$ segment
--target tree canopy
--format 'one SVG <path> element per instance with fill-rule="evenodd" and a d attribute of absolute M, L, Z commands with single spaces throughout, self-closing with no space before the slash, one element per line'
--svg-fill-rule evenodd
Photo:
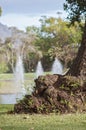
<path fill-rule="evenodd" d="M 64 5 L 64 9 L 69 13 L 68 18 L 70 19 L 71 23 L 74 23 L 76 21 L 80 22 L 82 18 L 83 15 L 86 21 L 86 0 L 66 0 L 65 4 Z"/>

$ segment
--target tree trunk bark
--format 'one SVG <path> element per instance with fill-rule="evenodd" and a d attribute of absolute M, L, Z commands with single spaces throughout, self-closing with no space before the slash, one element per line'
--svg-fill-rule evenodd
<path fill-rule="evenodd" d="M 83 80 L 86 80 L 86 19 L 85 22 L 84 31 L 82 37 L 81 45 L 78 51 L 78 53 L 75 59 L 74 60 L 72 65 L 71 66 L 70 70 L 68 72 L 69 75 L 76 76 L 81 76 Z"/>

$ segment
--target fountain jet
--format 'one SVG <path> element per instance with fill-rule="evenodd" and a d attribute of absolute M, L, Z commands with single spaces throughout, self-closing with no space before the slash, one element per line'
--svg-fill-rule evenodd
<path fill-rule="evenodd" d="M 44 72 L 41 61 L 38 61 L 38 63 L 36 69 L 36 78 L 38 78 L 38 76 L 43 75 Z"/>
<path fill-rule="evenodd" d="M 22 58 L 20 55 L 18 55 L 16 64 L 14 72 L 14 81 L 18 91 L 21 92 L 25 93 L 24 92 L 24 70 Z"/>
<path fill-rule="evenodd" d="M 52 66 L 51 72 L 54 74 L 62 74 L 63 72 L 63 67 L 60 61 L 56 58 L 55 59 Z"/>

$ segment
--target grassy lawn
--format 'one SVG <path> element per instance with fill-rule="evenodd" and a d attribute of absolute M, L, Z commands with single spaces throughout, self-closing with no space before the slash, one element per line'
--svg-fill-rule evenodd
<path fill-rule="evenodd" d="M 13 74 L 11 73 L 3 73 L 5 74 L 0 74 L 0 80 L 5 80 L 12 79 L 13 78 Z M 35 77 L 35 73 L 26 73 L 24 74 L 25 78 L 29 79 L 30 78 L 34 78 Z"/>
<path fill-rule="evenodd" d="M 1 130 L 86 130 L 86 113 L 85 115 L 81 114 L 83 115 L 78 114 L 72 115 L 71 114 L 65 115 L 53 115 L 55 114 L 47 115 L 28 115 L 30 114 L 26 115 L 22 114 L 23 115 L 15 115 L 17 114 L 13 115 L 1 114 L 0 117 L 0 126 Z"/>
<path fill-rule="evenodd" d="M 4 114 L 8 112 L 9 111 L 13 110 L 14 106 L 13 104 L 7 104 L 9 105 L 5 104 L 0 104 L 0 114 L 4 113 L 2 114 Z"/>
<path fill-rule="evenodd" d="M 0 74 L 0 80 L 5 80 L 12 79 L 13 78 L 13 74 L 11 73 L 3 73 L 5 74 Z M 24 74 L 25 78 L 26 79 L 34 79 L 36 75 L 35 73 L 26 73 Z M 50 72 L 45 72 L 45 74 L 50 74 Z"/>
<path fill-rule="evenodd" d="M 11 110 L 13 109 L 13 105 L 0 105 L 0 130 L 86 130 L 86 114 L 75 114 L 59 115 L 54 114 L 46 115 L 42 115 L 40 114 L 36 115 L 36 114 L 31 115 L 27 114 L 23 114 L 19 115 L 15 114 L 12 115 L 4 113 L 7 112 L 5 111 Z"/>

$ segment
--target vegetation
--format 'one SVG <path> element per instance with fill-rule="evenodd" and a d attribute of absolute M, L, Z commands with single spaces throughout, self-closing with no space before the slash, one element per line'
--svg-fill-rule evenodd
<path fill-rule="evenodd" d="M 42 57 L 43 66 L 45 70 L 48 69 L 48 71 L 51 67 L 52 62 L 56 55 L 61 61 L 62 61 L 65 67 L 69 67 L 69 64 L 70 66 L 72 60 L 75 56 L 76 55 L 79 44 L 81 41 L 81 35 L 82 33 L 81 28 L 80 28 L 78 23 L 75 23 L 75 25 L 70 27 L 68 27 L 68 22 L 63 21 L 61 18 L 56 18 L 52 17 L 48 18 L 45 16 L 40 19 L 41 25 L 42 26 L 38 29 L 36 29 L 37 35 L 38 37 L 36 41 L 35 42 L 35 47 L 36 45 L 38 49 L 42 52 L 42 55 L 43 59 Z M 34 28 L 27 27 L 28 30 L 28 28 L 32 30 Z M 38 30 L 40 31 L 37 31 Z"/>
<path fill-rule="evenodd" d="M 85 75 L 85 69 L 86 67 L 84 63 L 86 62 L 85 56 L 86 54 L 86 48 L 85 44 L 86 44 L 85 40 L 86 32 L 86 4 L 85 0 L 76 0 L 70 1 L 72 0 L 66 0 L 65 5 L 64 3 L 64 8 L 69 14 L 68 19 L 69 17 L 70 21 L 65 21 L 60 18 L 48 17 L 44 16 L 40 18 L 41 27 L 37 27 L 31 26 L 26 28 L 26 33 L 17 29 L 13 27 L 9 28 L 12 32 L 12 36 L 9 40 L 9 38 L 5 39 L 5 44 L 2 44 L 2 42 L 0 39 L 0 73 L 7 72 L 12 72 L 14 68 L 16 61 L 17 57 L 16 54 L 19 50 L 20 55 L 23 55 L 23 58 L 25 70 L 27 72 L 31 72 L 35 71 L 36 65 L 38 61 L 38 60 L 42 60 L 42 63 L 45 71 L 49 71 L 51 67 L 54 57 L 56 56 L 61 60 L 64 65 L 64 67 L 68 68 L 71 66 L 71 68 L 69 72 L 69 74 L 76 76 L 81 75 Z M 70 22 L 74 24 L 72 26 L 68 26 Z M 2 11 L 0 6 L 0 8 L 0 15 Z M 18 46 L 16 49 L 16 44 L 18 44 Z M 73 61 L 72 59 L 75 59 L 73 63 Z M 79 23 L 75 22 L 78 21 Z M 83 29 L 81 28 L 82 26 L 83 28 Z M 80 44 L 80 42 L 81 43 L 81 47 Z M 79 52 L 78 49 L 78 47 L 79 48 Z M 78 51 L 78 55 L 77 52 L 77 50 Z M 84 25 L 85 22 L 85 27 Z M 82 33 L 83 31 L 83 35 Z M 20 51 L 19 49 L 20 47 Z M 77 53 L 77 57 L 76 56 Z"/>
<path fill-rule="evenodd" d="M 80 76 L 84 79 L 82 80 L 86 80 L 86 63 L 85 65 L 86 61 L 86 0 L 81 0 L 83 1 L 79 0 L 71 0 L 73 1 L 69 0 L 66 0 L 66 3 L 64 5 L 64 9 L 68 11 L 69 12 L 69 16 L 67 17 L 71 20 L 70 21 L 72 24 L 76 21 L 80 22 L 82 19 L 82 15 L 84 18 L 84 25 L 82 37 L 81 46 L 79 48 L 78 53 L 72 65 L 70 71 L 69 69 L 69 74 L 73 75 L 74 76 Z"/>
<path fill-rule="evenodd" d="M 13 110 L 14 106 L 15 105 L 10 104 L 6 105 L 8 104 L 0 104 L 0 114 L 4 114 L 8 112 L 9 111 Z"/>
<path fill-rule="evenodd" d="M 86 4 L 85 0 L 66 0 L 66 2 L 64 6 L 65 10 L 69 11 L 69 18 L 71 22 L 73 25 L 72 26 L 68 26 L 70 22 L 66 21 L 64 21 L 60 18 L 56 18 L 50 17 L 51 18 L 43 17 L 40 20 L 41 24 L 41 28 L 33 27 L 27 27 L 26 31 L 28 31 L 25 33 L 20 31 L 16 29 L 13 30 L 15 30 L 11 38 L 5 40 L 5 44 L 2 44 L 2 41 L 0 41 L 0 71 L 1 73 L 6 72 L 12 72 L 14 68 L 16 61 L 17 57 L 16 55 L 19 50 L 20 55 L 22 55 L 24 60 L 24 64 L 26 72 L 30 71 L 30 72 L 35 70 L 35 67 L 38 60 L 42 60 L 43 65 L 45 69 L 45 70 L 49 70 L 51 67 L 52 62 L 55 56 L 59 58 L 63 63 L 66 68 L 71 67 L 69 71 L 69 73 L 71 76 L 73 80 L 69 81 L 70 79 L 70 75 L 65 81 L 65 76 L 62 76 L 62 80 L 61 81 L 59 77 L 58 83 L 59 85 L 59 91 L 56 91 L 56 87 L 58 90 L 58 85 L 54 83 L 56 82 L 52 83 L 57 86 L 51 86 L 51 82 L 55 80 L 51 77 L 49 81 L 50 82 L 46 81 L 46 85 L 42 81 L 42 86 L 41 88 L 37 88 L 37 92 L 36 90 L 33 96 L 34 102 L 33 104 L 33 100 L 29 101 L 25 99 L 20 101 L 19 104 L 15 105 L 16 111 L 18 110 L 17 105 L 18 105 L 19 109 L 21 109 L 22 105 L 23 102 L 23 108 L 27 109 L 27 103 L 30 105 L 32 109 L 35 108 L 34 104 L 39 105 L 39 110 L 41 111 L 45 109 L 42 103 L 41 107 L 40 104 L 36 104 L 36 103 L 38 99 L 38 103 L 40 103 L 41 99 L 46 101 L 46 97 L 50 107 L 52 108 L 52 102 L 55 99 L 56 102 L 53 103 L 54 105 L 56 103 L 57 107 L 60 106 L 60 107 L 62 111 L 64 106 L 65 110 L 65 113 L 67 105 L 71 110 L 73 105 L 74 109 L 74 113 L 75 112 L 80 109 L 80 112 L 85 112 L 86 110 L 86 91 L 85 87 L 86 83 L 82 84 L 82 80 L 85 80 L 86 70 L 86 15 Z M 8 110 L 13 110 L 13 105 L 0 105 L 0 129 L 7 130 L 12 129 L 20 130 L 18 129 L 24 130 L 28 129 L 33 130 L 66 130 L 64 129 L 71 130 L 85 130 L 86 128 L 86 114 L 79 114 L 77 113 L 73 115 L 74 114 L 62 115 L 57 114 L 43 115 L 29 115 L 21 114 L 23 115 L 11 114 L 13 115 L 5 114 Z M 75 77 L 75 82 L 74 80 L 72 76 L 81 76 L 79 82 L 80 83 L 76 82 L 79 78 Z M 18 46 L 19 44 L 19 48 L 16 48 L 15 43 L 16 42 Z M 82 16 L 84 16 L 84 20 L 82 21 L 81 22 Z M 75 59 L 72 65 L 72 59 L 74 59 L 75 57 Z M 74 21 L 80 21 L 80 27 L 78 22 Z M 45 87 L 44 91 L 41 90 Z M 57 98 L 58 96 L 58 100 L 58 105 L 57 102 Z M 71 96 L 71 101 L 70 103 L 70 101 L 69 100 Z M 1 7 L 0 9 L 0 15 L 1 13 Z M 77 50 L 78 52 L 77 56 L 76 57 Z M 64 100 L 66 96 L 67 100 Z M 54 110 L 56 109 L 50 109 L 52 110 L 50 111 Z M 19 41 L 16 40 L 19 38 Z M 49 86 L 47 87 L 48 82 Z M 50 94 L 53 93 L 53 96 Z M 72 102 L 73 104 L 71 106 L 71 103 Z M 84 24 L 85 22 L 85 26 L 83 26 Z M 40 95 L 40 91 L 42 92 Z M 26 95 L 26 97 L 28 96 L 30 95 Z M 37 96 L 37 100 L 36 98 L 35 96 Z M 46 103 L 45 101 L 45 105 L 46 107 Z M 26 77 L 28 78 L 27 74 Z M 51 99 L 52 96 L 52 100 Z"/>
<path fill-rule="evenodd" d="M 54 114 L 46 115 L 40 115 L 32 114 L 34 115 L 24 114 L 20 115 L 14 114 L 16 115 L 12 114 L 13 115 L 9 114 L 4 114 L 9 110 L 7 109 L 12 110 L 12 104 L 11 106 L 9 105 L 0 105 L 0 129 L 3 130 L 11 130 L 9 129 L 14 130 L 14 129 L 17 130 L 85 130 L 86 128 L 86 114 L 75 114 L 59 115 Z"/>
<path fill-rule="evenodd" d="M 12 72 L 14 68 L 16 61 L 17 58 L 16 53 L 19 53 L 16 51 L 19 51 L 20 55 L 23 55 L 23 60 L 26 73 L 27 72 L 31 72 L 35 71 L 36 65 L 39 59 L 40 60 L 41 60 L 45 71 L 50 71 L 51 66 L 55 56 L 57 56 L 63 63 L 66 68 L 70 67 L 72 60 L 76 55 L 81 39 L 82 31 L 77 22 L 72 26 L 70 27 L 68 26 L 69 22 L 65 21 L 60 18 L 56 18 L 52 17 L 48 18 L 47 17 L 43 17 L 40 19 L 41 25 L 41 27 L 33 27 L 35 26 L 30 27 L 28 26 L 25 33 L 15 28 L 10 28 L 12 31 L 13 29 L 12 36 L 9 40 L 8 37 L 5 41 L 5 44 L 1 44 L 0 47 L 0 73 L 7 72 Z M 16 48 L 16 44 L 21 44 L 17 46 L 20 46 L 20 50 L 18 50 L 19 48 Z M 17 40 L 18 39 L 20 40 Z"/>
<path fill-rule="evenodd" d="M 86 128 L 86 114 L 81 114 L 83 115 L 79 114 L 71 115 L 72 114 L 66 115 L 54 115 L 50 114 L 52 115 L 1 115 L 0 118 L 0 128 L 3 130 L 10 130 L 8 129 L 15 130 L 13 129 L 20 130 L 67 130 L 65 129 L 70 130 L 85 130 Z"/>
<path fill-rule="evenodd" d="M 64 5 L 64 9 L 68 11 L 66 12 L 69 12 L 68 18 L 70 19 L 71 23 L 74 23 L 76 21 L 80 22 L 84 16 L 85 21 L 86 19 L 86 0 L 81 0 L 83 1 L 79 0 L 71 0 L 73 1 L 69 0 L 66 0 L 65 4 Z"/>
<path fill-rule="evenodd" d="M 8 80 L 13 78 L 13 74 L 11 73 L 6 73 L 4 74 L 0 74 L 0 80 Z M 24 75 L 26 80 L 27 78 L 29 81 L 29 78 L 34 79 L 35 73 L 25 73 Z"/>

